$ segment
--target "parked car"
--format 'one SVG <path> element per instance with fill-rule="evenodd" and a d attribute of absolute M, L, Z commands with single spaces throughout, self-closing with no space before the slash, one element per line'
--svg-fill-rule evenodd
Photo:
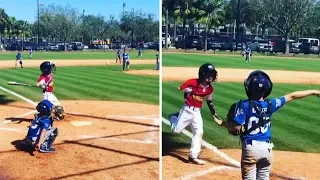
<path fill-rule="evenodd" d="M 213 50 L 218 49 L 220 50 L 222 46 L 222 42 L 220 40 L 216 40 L 212 38 L 208 38 L 207 41 L 207 50 L 211 50 L 209 49 Z M 202 43 L 202 48 L 200 49 L 204 49 L 205 40 L 203 40 Z"/>
<path fill-rule="evenodd" d="M 272 45 L 271 41 L 262 39 L 256 39 L 252 41 L 249 44 L 252 50 L 252 51 L 263 52 L 268 52 L 266 51 L 270 52 L 273 51 L 273 43 Z"/>
<path fill-rule="evenodd" d="M 80 50 L 84 49 L 83 48 L 83 46 L 81 42 L 71 42 L 70 46 L 72 46 L 70 48 L 75 51 Z"/>
<path fill-rule="evenodd" d="M 320 42 L 319 39 L 313 38 L 299 38 L 297 42 L 292 44 L 294 45 L 293 46 L 297 48 L 298 48 L 304 43 L 308 43 L 313 46 L 318 46 L 318 47 L 320 46 Z"/>

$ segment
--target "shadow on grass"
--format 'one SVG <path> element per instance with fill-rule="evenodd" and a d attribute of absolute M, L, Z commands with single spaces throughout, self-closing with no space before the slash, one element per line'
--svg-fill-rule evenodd
<path fill-rule="evenodd" d="M 0 95 L 0 104 L 3 105 L 9 104 L 10 103 L 15 101 L 10 99 L 9 99 L 4 95 Z"/>

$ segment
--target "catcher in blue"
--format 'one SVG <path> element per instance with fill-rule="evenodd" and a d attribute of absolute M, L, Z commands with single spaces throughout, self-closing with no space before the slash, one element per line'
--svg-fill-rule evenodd
<path fill-rule="evenodd" d="M 22 69 L 23 67 L 22 59 L 22 55 L 21 51 L 18 51 L 17 55 L 16 56 L 15 68 L 17 68 L 17 62 L 18 60 L 21 66 Z"/>
<path fill-rule="evenodd" d="M 43 100 L 38 104 L 36 108 L 39 114 L 35 114 L 35 117 L 30 126 L 26 137 L 25 138 L 20 144 L 20 148 L 26 150 L 32 150 L 33 152 L 33 149 L 37 150 L 40 152 L 45 153 L 54 152 L 55 150 L 52 146 L 58 134 L 58 129 L 55 127 L 51 127 L 53 126 L 54 106 L 51 102 L 47 100 Z"/>
<path fill-rule="evenodd" d="M 120 65 L 121 63 L 121 51 L 120 47 L 117 51 L 116 56 L 116 64 L 118 61 L 119 60 Z"/>
<path fill-rule="evenodd" d="M 232 104 L 227 115 L 227 120 L 224 121 L 217 117 L 214 118 L 217 124 L 227 128 L 230 134 L 235 135 L 240 135 L 242 150 L 241 164 L 242 180 L 269 180 L 270 170 L 273 158 L 272 150 L 273 146 L 271 142 L 271 117 L 274 113 L 285 105 L 285 104 L 297 99 L 306 97 L 312 95 L 317 95 L 319 98 L 320 92 L 319 90 L 312 90 L 298 91 L 290 93 L 281 97 L 266 99 L 271 93 L 273 86 L 271 79 L 265 72 L 258 70 L 252 72 L 244 82 L 245 91 L 248 99 L 239 101 L 236 103 Z"/>
<path fill-rule="evenodd" d="M 122 56 L 122 62 L 123 60 L 122 64 L 123 62 L 123 67 L 122 71 L 124 71 L 127 67 L 128 72 L 129 70 L 129 66 L 130 64 L 129 59 L 129 55 L 126 51 L 126 49 L 124 49 L 124 52 Z"/>

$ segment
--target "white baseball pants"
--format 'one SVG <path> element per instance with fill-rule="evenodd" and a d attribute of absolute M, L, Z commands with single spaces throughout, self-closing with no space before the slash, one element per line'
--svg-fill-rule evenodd
<path fill-rule="evenodd" d="M 190 152 L 191 150 L 190 157 L 193 158 L 198 158 L 199 155 L 201 150 L 201 145 L 203 133 L 203 120 L 201 114 L 200 108 L 196 108 L 192 106 L 184 105 L 182 109 L 181 109 L 178 117 L 174 116 L 173 115 L 170 119 L 171 125 L 171 130 L 176 133 L 179 133 L 189 125 L 191 125 L 192 132 L 193 134 Z"/>
<path fill-rule="evenodd" d="M 60 103 L 53 93 L 51 92 L 46 92 L 42 94 L 42 99 L 44 100 L 48 100 L 53 104 L 56 106 L 56 105 L 60 105 Z"/>

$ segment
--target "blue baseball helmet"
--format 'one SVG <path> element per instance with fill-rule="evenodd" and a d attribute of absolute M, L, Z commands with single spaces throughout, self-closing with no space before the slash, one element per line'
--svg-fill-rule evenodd
<path fill-rule="evenodd" d="M 244 84 L 247 96 L 250 100 L 258 100 L 262 97 L 265 98 L 269 96 L 272 90 L 273 86 L 273 84 L 269 76 L 264 72 L 260 70 L 256 70 L 256 71 L 251 72 L 248 77 L 244 82 Z"/>
<path fill-rule="evenodd" d="M 50 61 L 46 61 L 42 63 L 41 62 L 40 69 L 43 75 L 48 75 L 53 71 L 56 69 L 55 64 L 48 62 Z"/>
<path fill-rule="evenodd" d="M 42 101 L 38 104 L 36 108 L 38 112 L 42 115 L 50 116 L 52 113 L 53 107 L 54 105 L 48 100 L 44 100 Z"/>

